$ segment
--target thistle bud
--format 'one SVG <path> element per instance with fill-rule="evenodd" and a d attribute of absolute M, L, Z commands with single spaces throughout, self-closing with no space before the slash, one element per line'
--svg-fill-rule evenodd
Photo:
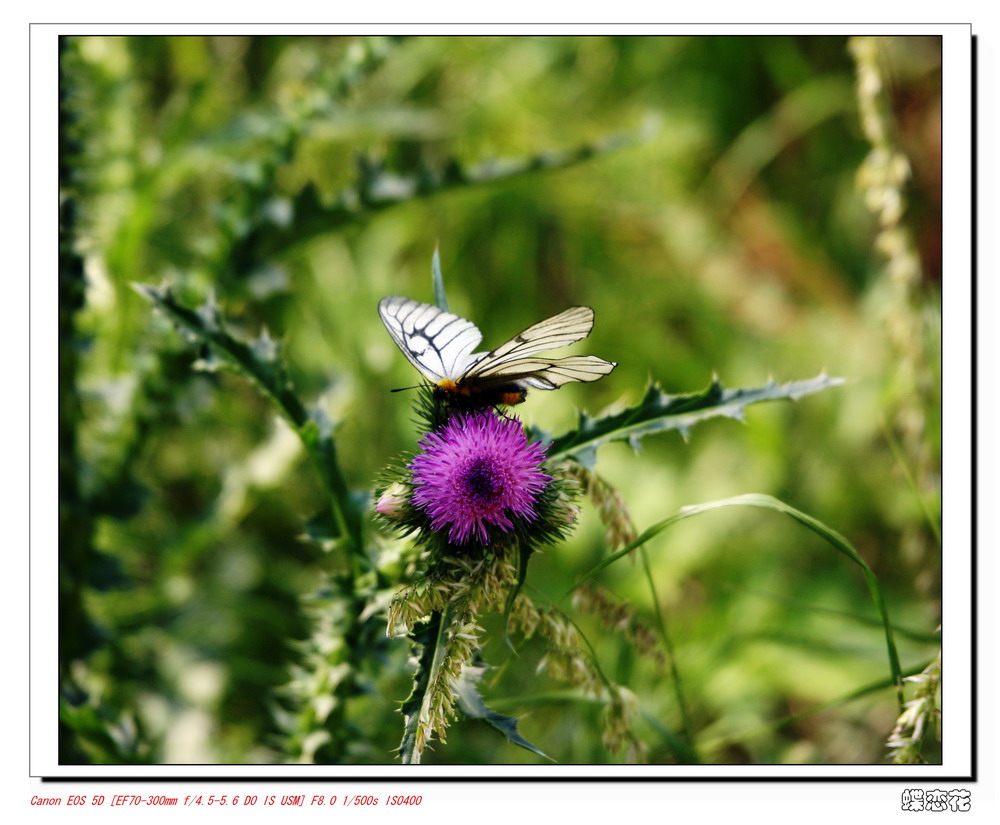
<path fill-rule="evenodd" d="M 389 519 L 399 520 L 402 516 L 406 506 L 408 497 L 407 487 L 399 482 L 394 482 L 382 492 L 375 505 L 376 512 Z"/>

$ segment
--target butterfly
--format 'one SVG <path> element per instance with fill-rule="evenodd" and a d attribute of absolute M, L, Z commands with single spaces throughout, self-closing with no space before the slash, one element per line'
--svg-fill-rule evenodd
<path fill-rule="evenodd" d="M 594 312 L 590 307 L 575 306 L 531 326 L 490 352 L 472 353 L 482 340 L 482 334 L 472 322 L 432 305 L 397 296 L 388 296 L 379 301 L 378 310 L 385 327 L 403 354 L 435 387 L 435 394 L 457 408 L 470 408 L 516 404 L 524 401 L 529 388 L 554 390 L 567 383 L 596 381 L 613 370 L 618 365 L 595 356 L 570 356 L 558 358 L 537 355 L 544 351 L 564 347 L 586 337 L 593 327 Z"/>

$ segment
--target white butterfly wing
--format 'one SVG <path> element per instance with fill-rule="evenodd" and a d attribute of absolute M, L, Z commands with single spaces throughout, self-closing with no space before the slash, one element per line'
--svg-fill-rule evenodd
<path fill-rule="evenodd" d="M 472 322 L 432 305 L 398 296 L 388 296 L 379 301 L 378 310 L 385 327 L 403 354 L 424 376 L 436 383 L 446 379 L 457 380 L 478 359 L 471 354 L 482 340 L 482 334 Z"/>
<path fill-rule="evenodd" d="M 587 336 L 593 327 L 594 312 L 588 307 L 572 307 L 559 314 L 534 324 L 505 343 L 488 353 L 469 372 L 469 376 L 479 376 L 492 374 L 495 369 L 514 360 L 540 352 L 567 346 Z"/>
<path fill-rule="evenodd" d="M 511 381 L 521 381 L 529 386 L 540 389 L 553 390 L 567 383 L 595 381 L 611 372 L 618 364 L 593 356 L 571 356 L 559 358 L 537 357 L 535 353 L 567 346 L 587 336 L 593 327 L 594 313 L 590 307 L 572 307 L 559 314 L 544 320 L 528 328 L 501 346 L 481 357 L 469 368 L 463 379 L 507 378 Z"/>
<path fill-rule="evenodd" d="M 489 373 L 489 377 L 497 379 L 505 378 L 512 382 L 520 382 L 537 389 L 554 390 L 567 383 L 595 381 L 608 374 L 617 366 L 617 362 L 610 362 L 595 356 L 570 356 L 559 358 L 529 357 L 513 361 Z"/>

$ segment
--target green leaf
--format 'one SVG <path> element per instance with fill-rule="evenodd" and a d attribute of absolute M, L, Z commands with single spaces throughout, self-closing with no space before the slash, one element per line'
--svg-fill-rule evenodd
<path fill-rule="evenodd" d="M 202 359 L 213 368 L 223 367 L 239 374 L 251 381 L 271 401 L 297 431 L 307 423 L 308 417 L 305 407 L 295 393 L 282 364 L 273 348 L 277 346 L 265 332 L 257 343 L 248 344 L 235 338 L 226 331 L 217 305 L 212 297 L 195 310 L 178 303 L 168 287 L 159 288 L 134 282 L 133 288 L 171 318 L 189 337 L 210 347 L 216 360 Z M 264 351 L 271 353 L 270 357 L 261 357 Z M 265 339 L 270 343 L 266 347 L 261 343 Z"/>
<path fill-rule="evenodd" d="M 341 537 L 338 527 L 328 510 L 324 509 L 306 521 L 304 533 L 301 538 L 306 541 L 312 542 L 326 550 L 330 550 Z"/>
<path fill-rule="evenodd" d="M 633 134 L 618 134 L 565 150 L 544 152 L 520 158 L 491 160 L 475 165 L 463 165 L 453 157 L 437 169 L 423 164 L 414 174 L 404 175 L 387 170 L 381 161 L 360 157 L 355 183 L 331 199 L 323 198 L 314 184 L 308 184 L 290 200 L 281 202 L 281 209 L 262 209 L 249 224 L 234 246 L 231 261 L 234 272 L 245 272 L 282 253 L 292 246 L 347 225 L 366 219 L 375 213 L 410 201 L 447 191 L 484 185 L 542 171 L 567 168 L 649 138 L 649 130 L 641 130 Z"/>
<path fill-rule="evenodd" d="M 340 469 L 332 433 L 332 423 L 322 409 L 308 409 L 295 392 L 280 356 L 280 348 L 266 331 L 255 341 L 247 343 L 236 338 L 227 331 L 217 304 L 211 296 L 200 308 L 192 309 L 179 303 L 169 289 L 134 283 L 133 288 L 171 318 L 194 342 L 209 346 L 213 358 L 200 359 L 207 365 L 229 369 L 250 381 L 277 409 L 288 421 L 302 441 L 327 491 L 338 534 L 344 537 L 347 549 L 362 558 L 360 511 L 349 491 Z"/>
<path fill-rule="evenodd" d="M 436 245 L 432 259 L 432 277 L 435 302 L 438 308 L 446 312 L 448 311 L 448 304 L 443 282 L 443 276 L 441 272 L 439 250 Z"/>
<path fill-rule="evenodd" d="M 467 717 L 481 720 L 504 736 L 509 742 L 532 752 L 546 759 L 553 760 L 517 732 L 518 719 L 514 717 L 507 717 L 490 709 L 479 694 L 477 684 L 488 668 L 484 666 L 464 666 L 457 688 L 458 697 L 457 705 Z"/>
<path fill-rule="evenodd" d="M 447 647 L 448 610 L 445 615 L 436 611 L 426 623 L 414 628 L 410 638 L 420 649 L 411 695 L 403 702 L 401 709 L 404 717 L 404 734 L 399 748 L 402 764 L 419 764 L 422 752 L 430 737 L 433 696 L 433 686 L 440 683 L 440 677 Z"/>
<path fill-rule="evenodd" d="M 616 441 L 628 442 L 637 452 L 642 438 L 662 431 L 676 430 L 686 439 L 692 426 L 709 418 L 721 416 L 742 420 L 745 407 L 751 404 L 779 400 L 796 400 L 805 395 L 842 384 L 844 379 L 831 377 L 823 373 L 815 378 L 778 384 L 772 380 L 762 387 L 747 389 L 725 389 L 716 377 L 704 392 L 671 396 L 652 383 L 640 403 L 621 412 L 595 419 L 581 412 L 576 430 L 550 440 L 548 452 L 550 462 L 572 458 L 589 468 L 595 463 L 597 447 Z M 543 441 L 548 440 L 546 434 L 536 431 L 534 437 Z"/>
<path fill-rule="evenodd" d="M 139 764 L 148 763 L 147 747 L 143 742 L 141 730 L 137 731 L 134 724 L 127 724 L 125 717 L 117 720 L 108 718 L 109 710 L 100 709 L 90 704 L 75 705 L 64 697 L 60 697 L 59 718 L 60 724 L 72 729 L 77 736 L 79 743 L 92 761 L 113 764 Z"/>

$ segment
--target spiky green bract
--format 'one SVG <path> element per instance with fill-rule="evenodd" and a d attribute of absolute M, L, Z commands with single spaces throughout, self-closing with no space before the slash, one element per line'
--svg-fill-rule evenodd
<path fill-rule="evenodd" d="M 830 377 L 823 373 L 812 379 L 778 384 L 772 380 L 760 387 L 748 389 L 725 389 L 717 378 L 701 393 L 669 395 L 653 382 L 640 403 L 623 411 L 598 418 L 581 413 L 575 430 L 554 438 L 540 431 L 533 431 L 533 437 L 549 442 L 548 453 L 550 462 L 572 457 L 584 466 L 592 467 L 596 460 L 597 448 L 610 442 L 625 441 L 637 451 L 642 437 L 659 432 L 677 429 L 686 440 L 690 427 L 709 418 L 721 416 L 742 420 L 744 408 L 753 403 L 780 400 L 796 400 L 805 395 L 842 384 L 844 379 Z"/>
<path fill-rule="evenodd" d="M 428 383 L 423 383 L 417 389 L 417 395 L 413 408 L 416 415 L 414 422 L 423 434 L 443 427 L 447 422 L 452 412 L 444 401 L 436 396 L 434 392 L 434 386 Z"/>

